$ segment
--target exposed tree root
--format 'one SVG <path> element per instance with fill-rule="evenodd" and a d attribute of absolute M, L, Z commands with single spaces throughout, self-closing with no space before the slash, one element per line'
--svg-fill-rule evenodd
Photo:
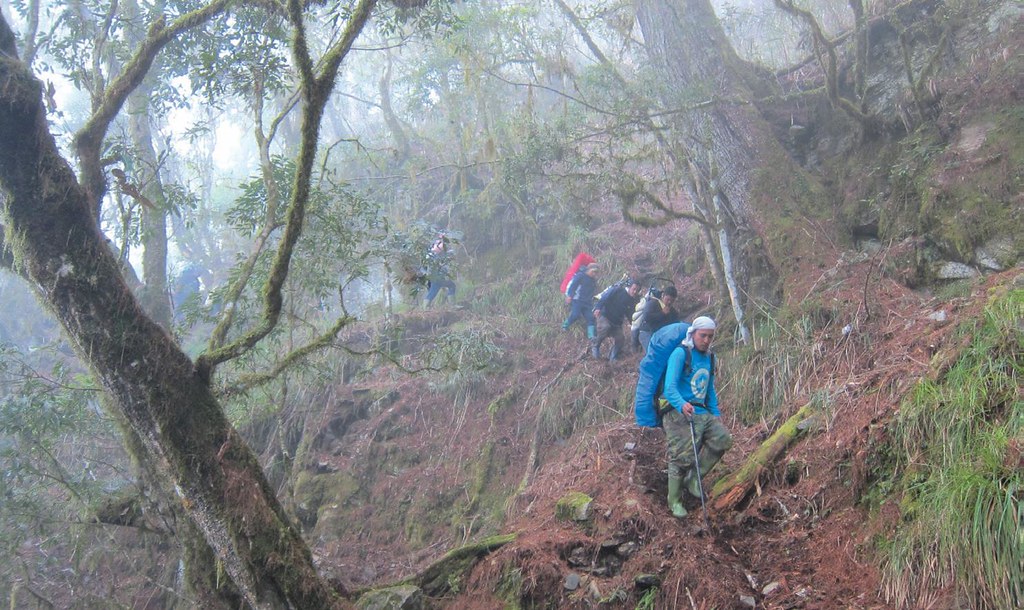
<path fill-rule="evenodd" d="M 438 597 L 450 592 L 453 583 L 457 582 L 475 563 L 488 554 L 515 540 L 518 535 L 514 533 L 505 535 L 493 536 L 472 544 L 453 549 L 418 574 L 409 579 L 406 583 L 413 584 L 421 588 L 426 595 L 433 597 Z"/>

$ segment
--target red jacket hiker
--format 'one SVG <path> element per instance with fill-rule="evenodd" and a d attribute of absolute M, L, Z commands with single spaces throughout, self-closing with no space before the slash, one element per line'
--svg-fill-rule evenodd
<path fill-rule="evenodd" d="M 561 293 L 565 295 L 568 285 L 575 274 L 583 266 L 597 261 L 592 256 L 587 253 L 583 252 L 576 256 L 576 257 L 563 278 L 560 289 Z"/>

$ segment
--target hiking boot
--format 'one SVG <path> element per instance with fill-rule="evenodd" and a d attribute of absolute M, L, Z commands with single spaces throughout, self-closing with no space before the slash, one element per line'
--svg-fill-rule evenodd
<path fill-rule="evenodd" d="M 596 359 L 600 359 L 601 358 L 600 351 L 600 346 L 595 343 L 593 343 L 591 349 L 591 353 L 592 357 Z"/>
<path fill-rule="evenodd" d="M 687 516 L 687 511 L 684 507 L 681 500 L 681 486 L 682 480 L 678 477 L 670 477 L 668 479 L 668 488 L 667 503 L 670 510 L 674 517 L 679 518 L 683 518 Z"/>

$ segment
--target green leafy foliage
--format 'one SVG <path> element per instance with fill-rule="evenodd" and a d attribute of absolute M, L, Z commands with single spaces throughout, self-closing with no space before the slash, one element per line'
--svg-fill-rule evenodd
<path fill-rule="evenodd" d="M 242 6 L 230 14 L 214 21 L 207 31 L 190 32 L 169 51 L 178 65 L 192 67 L 187 72 L 193 92 L 203 95 L 209 103 L 220 105 L 232 96 L 263 96 L 286 91 L 290 83 L 291 72 L 287 42 L 288 34 L 281 18 L 268 16 L 266 12 Z"/>

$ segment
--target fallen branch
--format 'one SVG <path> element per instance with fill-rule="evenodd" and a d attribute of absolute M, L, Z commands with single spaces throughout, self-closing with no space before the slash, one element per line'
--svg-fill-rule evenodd
<path fill-rule="evenodd" d="M 816 409 L 809 403 L 796 412 L 749 457 L 746 464 L 730 475 L 716 482 L 709 495 L 712 500 L 712 507 L 717 510 L 733 509 L 745 499 L 758 481 L 762 472 L 780 456 L 801 433 L 804 429 L 798 425 L 816 413 Z"/>

